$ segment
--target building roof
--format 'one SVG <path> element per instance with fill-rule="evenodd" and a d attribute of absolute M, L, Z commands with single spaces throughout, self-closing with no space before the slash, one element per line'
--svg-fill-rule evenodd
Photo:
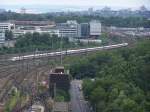
<path fill-rule="evenodd" d="M 64 66 L 58 66 L 54 69 L 64 69 Z"/>
<path fill-rule="evenodd" d="M 55 102 L 54 104 L 53 111 L 56 112 L 68 112 L 69 108 L 69 106 L 67 102 Z"/>

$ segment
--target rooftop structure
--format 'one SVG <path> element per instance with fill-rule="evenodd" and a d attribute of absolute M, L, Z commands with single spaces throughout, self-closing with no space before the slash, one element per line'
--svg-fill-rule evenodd
<path fill-rule="evenodd" d="M 64 75 L 65 69 L 64 71 L 64 67 L 60 66 L 61 67 L 56 67 L 54 71 L 54 73 L 63 73 Z"/>

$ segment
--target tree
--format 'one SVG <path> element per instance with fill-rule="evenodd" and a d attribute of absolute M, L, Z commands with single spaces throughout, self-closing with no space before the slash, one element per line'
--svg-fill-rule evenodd
<path fill-rule="evenodd" d="M 96 107 L 97 112 L 148 112 L 150 109 L 149 107 L 150 103 L 150 83 L 149 85 L 150 79 L 150 50 L 149 52 L 150 46 L 150 41 L 148 40 L 147 40 L 143 42 L 139 42 L 136 46 L 129 49 L 130 48 L 124 48 L 120 50 L 117 50 L 106 52 L 97 53 L 91 56 L 89 56 L 75 60 L 74 59 L 73 66 L 71 63 L 71 74 L 76 77 L 84 78 L 88 76 L 89 78 L 90 76 L 90 72 L 94 70 L 93 75 L 95 80 L 93 82 L 89 79 L 84 80 L 83 83 L 83 91 L 87 99 L 92 103 L 93 107 Z"/>
<path fill-rule="evenodd" d="M 5 33 L 5 39 L 8 40 L 12 40 L 13 39 L 13 35 L 12 31 L 6 30 Z"/>

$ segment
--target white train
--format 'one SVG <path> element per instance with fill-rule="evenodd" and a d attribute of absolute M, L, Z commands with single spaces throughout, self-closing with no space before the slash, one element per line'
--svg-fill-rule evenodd
<path fill-rule="evenodd" d="M 63 55 L 78 54 L 88 52 L 96 51 L 101 50 L 112 49 L 122 47 L 128 46 L 128 43 L 120 43 L 122 44 L 118 44 L 106 46 L 97 47 L 91 48 L 80 49 L 74 50 L 70 50 L 58 52 L 44 53 L 38 54 L 34 54 L 22 56 L 13 57 L 8 60 L 15 61 L 23 60 L 36 58 L 47 57 L 51 57 Z"/>

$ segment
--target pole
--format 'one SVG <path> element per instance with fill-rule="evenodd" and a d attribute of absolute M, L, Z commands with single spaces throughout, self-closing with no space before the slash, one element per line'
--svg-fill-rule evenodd
<path fill-rule="evenodd" d="M 37 85 L 36 83 L 37 87 L 37 95 L 39 92 L 38 88 L 38 84 L 39 78 L 38 69 L 36 70 L 37 80 Z"/>
<path fill-rule="evenodd" d="M 60 42 L 61 45 L 61 66 L 63 62 L 62 61 L 63 56 L 62 55 L 63 55 L 62 52 L 62 35 L 61 38 L 61 44 Z"/>
<path fill-rule="evenodd" d="M 56 97 L 56 83 L 54 83 L 54 101 Z"/>

